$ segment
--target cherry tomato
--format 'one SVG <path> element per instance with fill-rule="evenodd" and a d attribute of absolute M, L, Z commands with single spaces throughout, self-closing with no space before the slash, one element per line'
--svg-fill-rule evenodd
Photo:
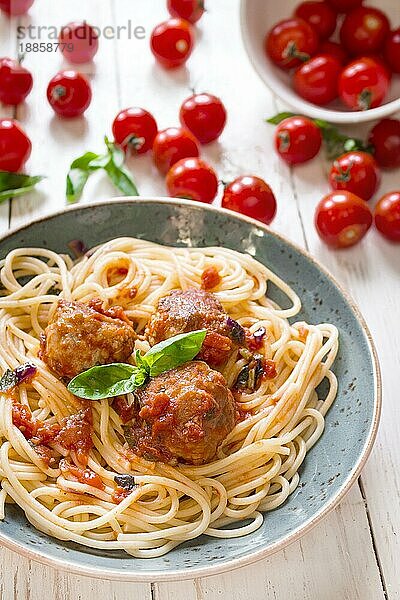
<path fill-rule="evenodd" d="M 319 50 L 319 54 L 327 54 L 331 56 L 336 58 L 344 66 L 348 61 L 349 63 L 349 58 L 347 54 L 341 45 L 335 42 L 329 41 L 331 40 L 326 40 L 321 43 Z"/>
<path fill-rule="evenodd" d="M 371 226 L 373 220 L 371 211 L 366 202 L 354 194 L 348 191 L 342 191 L 338 192 L 333 192 L 325 196 L 316 207 L 315 216 L 315 225 L 320 238 L 328 245 L 335 248 L 343 248 L 351 246 L 361 240 Z"/>
<path fill-rule="evenodd" d="M 180 109 L 179 113 L 181 124 L 192 132 L 195 137 L 204 145 L 215 140 L 220 136 L 225 126 L 226 120 L 226 110 L 221 100 L 216 96 L 206 93 L 192 95 L 184 101 Z"/>
<path fill-rule="evenodd" d="M 329 179 L 332 189 L 337 190 L 347 190 L 367 201 L 373 196 L 380 182 L 380 173 L 375 159 L 369 154 L 365 152 L 353 151 L 344 154 L 335 160 L 331 168 Z"/>
<path fill-rule="evenodd" d="M 340 39 L 346 49 L 350 54 L 357 55 L 369 54 L 380 51 L 390 30 L 390 26 L 388 18 L 383 12 L 376 8 L 360 6 L 347 14 L 343 22 L 340 32 Z"/>
<path fill-rule="evenodd" d="M 341 63 L 334 57 L 328 55 L 318 54 L 302 65 L 296 70 L 293 80 L 294 89 L 300 96 L 308 101 L 318 105 L 326 105 L 338 96 L 338 80 L 342 67 Z"/>
<path fill-rule="evenodd" d="M 34 0 L 0 0 L 0 9 L 9 15 L 22 15 L 26 13 L 33 4 Z"/>
<path fill-rule="evenodd" d="M 360 6 L 363 2 L 363 0 L 326 0 L 331 7 L 337 11 L 341 13 L 346 13 L 355 8 Z"/>
<path fill-rule="evenodd" d="M 384 50 L 384 55 L 385 59 L 392 71 L 396 73 L 400 73 L 400 27 L 395 30 L 389 33 L 385 43 Z"/>
<path fill-rule="evenodd" d="M 374 146 L 375 150 L 374 156 L 378 164 L 384 168 L 400 168 L 400 120 L 392 119 L 384 119 L 377 123 L 372 129 L 369 136 L 369 142 Z"/>
<path fill-rule="evenodd" d="M 374 108 L 381 105 L 389 89 L 390 79 L 386 67 L 381 63 L 369 57 L 361 57 L 348 64 L 343 70 L 339 78 L 339 94 L 344 103 L 351 108 L 357 110 L 366 110 L 370 108 Z"/>
<path fill-rule="evenodd" d="M 197 139 L 192 135 L 190 131 L 184 128 L 178 128 L 172 127 L 161 131 L 155 137 L 153 145 L 153 158 L 156 165 L 161 173 L 166 173 L 174 164 L 182 159 L 192 157 L 198 157 L 200 152 Z"/>
<path fill-rule="evenodd" d="M 32 146 L 30 140 L 21 126 L 15 119 L 0 119 L 0 171 L 21 172 L 31 153 Z"/>
<path fill-rule="evenodd" d="M 133 107 L 119 111 L 112 124 L 112 130 L 115 141 L 121 147 L 129 154 L 141 154 L 146 152 L 152 148 L 155 137 L 157 133 L 157 124 L 152 114 L 141 108 Z"/>
<path fill-rule="evenodd" d="M 167 7 L 169 12 L 172 17 L 179 17 L 188 21 L 193 24 L 197 22 L 201 18 L 203 14 L 205 9 L 203 0 L 167 0 Z"/>
<path fill-rule="evenodd" d="M 98 32 L 89 24 L 85 21 L 80 22 L 78 21 L 69 23 L 62 27 L 59 37 L 60 46 L 59 47 L 65 59 L 74 64 L 79 64 L 89 62 L 93 59 L 97 52 L 99 44 L 98 37 Z"/>
<path fill-rule="evenodd" d="M 31 73 L 26 69 L 20 65 L 18 61 L 8 58 L 0 59 L 0 101 L 5 104 L 12 105 L 17 105 L 23 101 L 31 91 L 33 84 L 33 78 Z"/>
<path fill-rule="evenodd" d="M 392 241 L 400 242 L 400 191 L 395 191 L 384 195 L 378 202 L 375 208 L 375 213 L 374 215 L 376 228 L 387 238 Z"/>
<path fill-rule="evenodd" d="M 47 89 L 47 98 L 54 111 L 59 115 L 67 118 L 71 118 L 79 116 L 83 114 L 90 104 L 92 95 L 89 82 L 84 75 L 76 71 L 70 70 L 66 70 L 58 73 L 50 82 Z"/>
<path fill-rule="evenodd" d="M 297 18 L 291 18 L 278 22 L 267 35 L 265 39 L 265 51 L 272 61 L 282 69 L 290 69 L 299 65 L 307 60 L 317 51 L 318 45 L 318 37 L 314 29 L 304 20 Z"/>
<path fill-rule="evenodd" d="M 184 64 L 189 57 L 192 51 L 194 43 L 194 32 L 192 27 L 189 22 L 179 18 L 172 18 L 156 26 L 151 35 L 151 49 L 158 62 L 165 68 L 175 68 Z"/>
<path fill-rule="evenodd" d="M 193 157 L 183 159 L 174 164 L 168 172 L 166 178 L 166 183 L 169 195 L 172 197 L 191 199 L 205 203 L 211 203 L 214 199 L 217 193 L 218 185 L 218 181 L 214 170 L 202 159 Z"/>
<path fill-rule="evenodd" d="M 337 14 L 327 2 L 317 0 L 307 0 L 298 6 L 295 12 L 295 16 L 304 20 L 317 32 L 318 36 L 321 40 L 329 38 L 332 35 L 336 28 L 336 24 Z"/>
<path fill-rule="evenodd" d="M 322 142 L 322 138 L 320 130 L 310 119 L 300 116 L 293 116 L 284 120 L 277 126 L 275 134 L 275 145 L 277 150 L 280 155 L 287 163 L 291 165 L 305 162 L 311 159 L 319 152 Z"/>
<path fill-rule="evenodd" d="M 265 181 L 257 176 L 245 175 L 237 178 L 225 187 L 221 205 L 225 208 L 238 212 L 258 220 L 268 225 L 274 219 L 277 209 L 277 205 L 275 197 L 271 189 Z"/>

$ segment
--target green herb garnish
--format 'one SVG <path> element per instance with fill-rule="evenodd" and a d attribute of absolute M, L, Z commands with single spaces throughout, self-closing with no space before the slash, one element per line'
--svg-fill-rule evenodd
<path fill-rule="evenodd" d="M 146 383 L 148 379 L 179 366 L 193 359 L 199 352 L 208 330 L 204 329 L 178 335 L 156 344 L 145 354 L 136 353 L 136 366 L 123 363 L 115 363 L 93 367 L 77 375 L 68 385 L 68 390 L 78 397 L 91 400 L 98 400 L 132 392 Z"/>
<path fill-rule="evenodd" d="M 123 151 L 105 136 L 104 140 L 106 145 L 107 150 L 105 154 L 98 154 L 91 152 L 87 152 L 83 155 L 72 162 L 67 176 L 66 185 L 66 197 L 68 203 L 73 203 L 79 200 L 85 186 L 90 175 L 97 170 L 102 169 L 106 172 L 109 178 L 118 190 L 124 195 L 129 195 L 138 196 L 138 191 L 132 179 L 131 175 L 124 165 L 125 157 Z"/>
<path fill-rule="evenodd" d="M 24 174 L 4 171 L 0 171 L 0 202 L 12 198 L 25 194 L 33 190 L 37 183 L 44 179 L 44 176 L 29 176 Z"/>

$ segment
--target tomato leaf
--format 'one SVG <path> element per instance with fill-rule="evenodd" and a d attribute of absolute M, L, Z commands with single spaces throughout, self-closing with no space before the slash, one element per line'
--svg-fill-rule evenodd
<path fill-rule="evenodd" d="M 105 365 L 95 366 L 81 373 L 72 379 L 68 385 L 68 390 L 72 393 L 81 398 L 92 400 L 98 400 L 115 396 L 129 393 L 133 391 L 144 384 L 147 378 L 147 374 L 143 369 L 124 363 L 114 363 Z"/>
<path fill-rule="evenodd" d="M 30 176 L 23 174 L 11 172 L 0 171 L 0 202 L 15 197 L 25 194 L 33 190 L 38 182 L 44 179 L 44 176 Z"/>
<path fill-rule="evenodd" d="M 150 376 L 155 376 L 181 365 L 191 360 L 199 353 L 207 332 L 206 329 L 180 334 L 163 341 L 155 345 L 141 358 L 145 365 Z"/>

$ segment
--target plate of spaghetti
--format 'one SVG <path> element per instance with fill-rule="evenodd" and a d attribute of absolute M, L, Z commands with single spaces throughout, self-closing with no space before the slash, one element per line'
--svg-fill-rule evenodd
<path fill-rule="evenodd" d="M 211 575 L 262 558 L 299 538 L 336 505 L 357 478 L 374 442 L 380 414 L 380 372 L 370 335 L 356 307 L 327 272 L 307 254 L 256 221 L 217 208 L 182 200 L 140 197 L 81 206 L 44 218 L 0 239 L 0 369 L 0 517 L 0 541 L 12 549 L 53 566 L 92 576 L 142 581 Z"/>

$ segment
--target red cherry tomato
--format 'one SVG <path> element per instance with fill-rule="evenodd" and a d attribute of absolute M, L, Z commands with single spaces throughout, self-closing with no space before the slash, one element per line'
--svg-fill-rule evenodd
<path fill-rule="evenodd" d="M 97 52 L 99 44 L 98 37 L 98 32 L 90 25 L 86 21 L 78 22 L 69 23 L 62 27 L 59 37 L 60 46 L 59 47 L 65 59 L 74 64 L 79 64 L 89 62 L 93 59 Z"/>
<path fill-rule="evenodd" d="M 258 177 L 249 175 L 245 175 L 237 178 L 225 187 L 221 205 L 225 208 L 251 217 L 269 225 L 275 216 L 277 209 L 277 205 L 275 197 L 271 189 L 265 181 Z"/>
<path fill-rule="evenodd" d="M 363 2 L 363 0 L 326 0 L 331 7 L 337 11 L 341 13 L 346 13 L 361 5 Z"/>
<path fill-rule="evenodd" d="M 191 199 L 205 203 L 211 203 L 217 194 L 218 182 L 215 172 L 206 162 L 199 158 L 187 158 L 179 161 L 171 167 L 166 176 L 166 183 L 169 195 L 172 197 Z"/>
<path fill-rule="evenodd" d="M 318 105 L 324 105 L 334 100 L 338 95 L 338 80 L 342 67 L 341 63 L 334 57 L 327 55 L 318 54 L 302 65 L 296 70 L 293 80 L 294 89 L 300 96 L 308 101 Z"/>
<path fill-rule="evenodd" d="M 179 115 L 182 125 L 191 131 L 196 138 L 204 145 L 215 140 L 220 136 L 225 126 L 226 120 L 226 110 L 221 100 L 217 97 L 207 93 L 203 93 L 194 95 L 186 99 L 181 106 Z"/>
<path fill-rule="evenodd" d="M 374 156 L 378 164 L 384 168 L 400 168 L 400 120 L 392 119 L 384 119 L 377 123 L 372 129 L 369 136 L 369 141 L 374 147 L 375 151 Z"/>
<path fill-rule="evenodd" d="M 153 145 L 153 158 L 156 165 L 161 173 L 166 173 L 174 164 L 182 159 L 192 157 L 198 157 L 200 152 L 198 142 L 188 129 L 171 127 L 161 131 L 156 136 Z"/>
<path fill-rule="evenodd" d="M 329 179 L 332 189 L 337 190 L 347 190 L 367 201 L 373 196 L 380 182 L 380 173 L 375 159 L 368 153 L 364 152 L 353 151 L 344 154 L 334 161 L 330 172 Z"/>
<path fill-rule="evenodd" d="M 366 110 L 370 108 L 374 108 L 381 105 L 389 89 L 390 79 L 386 67 L 381 63 L 369 57 L 361 57 L 348 64 L 343 70 L 339 78 L 339 94 L 343 102 L 352 109 L 359 110 Z"/>
<path fill-rule="evenodd" d="M 88 81 L 84 75 L 76 71 L 70 70 L 59 72 L 50 82 L 47 89 L 47 97 L 50 104 L 55 112 L 62 117 L 71 118 L 79 116 L 83 114 L 90 104 L 92 95 L 90 85 Z"/>
<path fill-rule="evenodd" d="M 385 43 L 384 50 L 384 55 L 385 59 L 392 71 L 396 73 L 400 73 L 400 27 L 395 30 L 389 33 Z"/>
<path fill-rule="evenodd" d="M 119 111 L 112 124 L 112 130 L 115 141 L 121 147 L 129 154 L 141 154 L 146 152 L 152 148 L 155 137 L 157 133 L 157 124 L 152 114 L 141 108 L 133 107 Z"/>
<path fill-rule="evenodd" d="M 193 24 L 197 22 L 202 16 L 205 9 L 203 0 L 167 0 L 167 7 L 169 12 L 172 17 L 179 17 L 188 21 Z"/>
<path fill-rule="evenodd" d="M 400 191 L 395 191 L 384 195 L 378 202 L 375 208 L 375 213 L 374 215 L 376 228 L 387 238 L 392 241 L 400 242 Z"/>
<path fill-rule="evenodd" d="M 348 61 L 349 63 L 349 58 L 347 54 L 341 45 L 335 42 L 329 41 L 331 40 L 326 40 L 321 43 L 319 50 L 319 54 L 327 54 L 331 56 L 336 58 L 344 66 Z"/>
<path fill-rule="evenodd" d="M 12 105 L 17 105 L 23 101 L 31 91 L 33 84 L 33 78 L 31 73 L 26 69 L 20 65 L 18 61 L 8 58 L 0 59 L 0 101 L 5 104 Z"/>
<path fill-rule="evenodd" d="M 0 171 L 21 172 L 31 153 L 32 146 L 30 140 L 21 126 L 15 119 L 0 119 Z"/>
<path fill-rule="evenodd" d="M 315 216 L 315 225 L 320 238 L 328 245 L 335 248 L 343 248 L 351 246 L 355 244 L 362 239 L 372 224 L 372 214 L 366 202 L 354 194 L 348 191 L 343 191 L 339 192 L 333 192 L 325 196 L 316 207 Z"/>
<path fill-rule="evenodd" d="M 304 20 L 317 32 L 318 36 L 321 40 L 329 38 L 332 35 L 336 28 L 336 24 L 337 14 L 327 2 L 316 0 L 307 0 L 298 6 L 295 12 L 295 16 Z"/>
<path fill-rule="evenodd" d="M 151 35 L 151 49 L 158 62 L 165 68 L 175 68 L 184 64 L 189 57 L 192 51 L 194 43 L 194 32 L 190 23 L 182 19 L 174 18 L 157 25 Z"/>
<path fill-rule="evenodd" d="M 22 15 L 26 13 L 33 4 L 34 0 L 0 0 L 0 10 L 4 11 L 7 15 Z"/>
<path fill-rule="evenodd" d="M 291 18 L 278 22 L 267 35 L 265 39 L 265 51 L 272 61 L 282 69 L 290 69 L 299 65 L 307 60 L 316 53 L 318 46 L 318 37 L 314 29 L 304 20 L 297 18 Z"/>
<path fill-rule="evenodd" d="M 343 22 L 340 32 L 340 39 L 346 49 L 350 54 L 357 55 L 370 54 L 381 50 L 390 29 L 389 21 L 386 15 L 378 9 L 370 7 L 361 6 L 348 13 Z"/>
<path fill-rule="evenodd" d="M 277 151 L 286 162 L 291 165 L 305 162 L 313 158 L 319 152 L 322 142 L 322 138 L 320 130 L 310 119 L 300 116 L 293 116 L 284 120 L 277 126 L 275 134 L 275 144 Z"/>

